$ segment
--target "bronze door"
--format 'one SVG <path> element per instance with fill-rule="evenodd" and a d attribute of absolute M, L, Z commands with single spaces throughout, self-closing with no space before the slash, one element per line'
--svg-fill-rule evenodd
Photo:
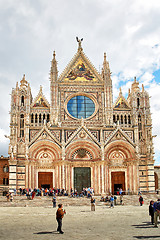
<path fill-rule="evenodd" d="M 125 172 L 111 172 L 111 176 L 112 190 L 112 194 L 116 194 L 117 190 L 121 188 L 122 188 L 123 191 L 125 191 Z"/>
<path fill-rule="evenodd" d="M 39 172 L 38 175 L 38 188 L 53 188 L 53 173 L 51 172 Z"/>
<path fill-rule="evenodd" d="M 80 193 L 81 192 L 83 188 L 90 187 L 91 187 L 91 171 L 90 167 L 75 167 L 74 170 L 74 188 L 78 190 L 77 191 Z"/>

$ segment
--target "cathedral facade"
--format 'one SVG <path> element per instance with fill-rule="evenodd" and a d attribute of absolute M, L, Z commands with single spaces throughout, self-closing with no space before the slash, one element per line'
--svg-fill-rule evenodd
<path fill-rule="evenodd" d="M 50 104 L 45 97 L 41 86 L 38 94 L 33 100 L 30 85 L 24 75 L 19 85 L 17 82 L 16 88 L 12 89 L 11 98 L 10 124 L 9 165 L 9 184 L 10 190 L 22 188 L 63 188 L 69 191 L 76 188 L 79 192 L 84 187 L 92 187 L 96 194 L 113 193 L 120 188 L 124 191 L 129 191 L 133 193 L 142 192 L 155 192 L 154 169 L 154 152 L 152 140 L 152 123 L 150 109 L 149 96 L 142 85 L 141 91 L 138 82 L 135 78 L 129 91 L 127 99 L 123 96 L 121 88 L 117 99 L 113 104 L 112 82 L 109 64 L 104 53 L 103 66 L 101 73 L 98 72 L 86 56 L 82 48 L 81 40 L 78 40 L 78 50 L 70 62 L 59 77 L 58 73 L 56 57 L 54 51 L 50 72 Z"/>

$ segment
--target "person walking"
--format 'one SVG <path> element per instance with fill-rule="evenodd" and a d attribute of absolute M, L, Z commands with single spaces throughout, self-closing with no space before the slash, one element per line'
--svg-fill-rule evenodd
<path fill-rule="evenodd" d="M 158 215 L 160 219 L 160 200 L 159 198 L 156 202 L 155 201 L 153 205 L 154 211 L 154 227 L 158 227 L 157 224 L 158 221 L 157 220 Z"/>
<path fill-rule="evenodd" d="M 150 202 L 149 209 L 149 214 L 151 217 L 151 223 L 154 224 L 154 206 L 153 208 L 154 201 L 151 200 Z"/>
<path fill-rule="evenodd" d="M 65 213 L 66 215 L 65 209 L 63 212 L 63 205 L 61 204 L 59 204 L 58 207 L 56 214 L 56 219 L 58 223 L 58 225 L 57 232 L 58 230 L 60 234 L 61 234 L 65 233 L 62 231 L 62 219 L 64 216 Z"/>
<path fill-rule="evenodd" d="M 91 211 L 95 211 L 95 200 L 91 195 Z"/>
<path fill-rule="evenodd" d="M 144 202 L 143 199 L 142 195 L 141 197 L 140 195 L 139 200 L 140 206 L 142 206 Z"/>
<path fill-rule="evenodd" d="M 56 196 L 53 196 L 52 203 L 53 201 L 53 208 L 57 207 L 56 206 Z"/>

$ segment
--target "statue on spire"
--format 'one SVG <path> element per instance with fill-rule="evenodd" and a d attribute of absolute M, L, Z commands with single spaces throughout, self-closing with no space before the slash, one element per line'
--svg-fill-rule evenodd
<path fill-rule="evenodd" d="M 76 39 L 79 45 L 78 48 L 78 50 L 82 50 L 82 44 L 81 46 L 83 39 L 82 37 L 80 40 L 77 36 Z"/>

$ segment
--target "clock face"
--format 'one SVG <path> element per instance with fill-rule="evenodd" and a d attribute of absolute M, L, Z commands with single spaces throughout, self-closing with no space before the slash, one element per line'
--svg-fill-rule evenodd
<path fill-rule="evenodd" d="M 67 109 L 70 115 L 74 117 L 74 118 L 81 119 L 83 117 L 85 119 L 90 117 L 95 111 L 95 105 L 93 101 L 88 97 L 82 95 L 78 95 L 70 99 L 67 104 Z"/>

